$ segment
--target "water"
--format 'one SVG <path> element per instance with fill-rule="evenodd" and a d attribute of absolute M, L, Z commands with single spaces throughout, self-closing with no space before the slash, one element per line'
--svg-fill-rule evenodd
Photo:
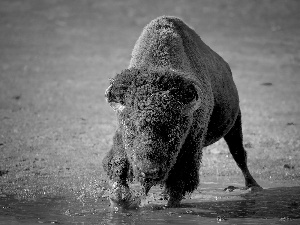
<path fill-rule="evenodd" d="M 180 208 L 165 208 L 163 201 L 155 200 L 155 198 L 160 192 L 159 188 L 154 188 L 149 197 L 149 204 L 137 210 L 122 210 L 116 211 L 108 207 L 109 203 L 107 199 L 86 197 L 80 199 L 71 195 L 56 197 L 43 197 L 29 200 L 23 199 L 18 199 L 14 196 L 0 195 L 0 224 L 78 224 L 106 224 L 110 225 L 125 224 L 140 224 L 144 225 L 153 224 L 184 224 L 188 225 L 199 224 L 300 224 L 300 186 L 288 187 L 284 187 L 284 185 L 273 187 L 265 187 L 263 191 L 251 193 L 244 190 L 235 190 L 232 192 L 223 192 L 224 183 L 220 182 L 211 181 L 202 183 L 201 188 L 183 201 Z M 236 186 L 243 186 L 240 184 L 233 184 Z"/>

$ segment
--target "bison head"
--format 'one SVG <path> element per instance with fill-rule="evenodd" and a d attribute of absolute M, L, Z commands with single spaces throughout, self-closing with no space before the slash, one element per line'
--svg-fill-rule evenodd
<path fill-rule="evenodd" d="M 122 133 L 124 147 L 129 161 L 132 167 L 134 176 L 142 183 L 147 193 L 152 186 L 165 180 L 169 172 L 176 161 L 177 156 L 192 124 L 193 118 L 193 113 L 199 106 L 201 92 L 194 82 L 188 79 L 185 74 L 166 69 L 137 69 L 131 68 L 123 71 L 114 78 L 111 83 L 105 94 L 107 101 L 117 113 L 119 123 L 119 127 Z"/>

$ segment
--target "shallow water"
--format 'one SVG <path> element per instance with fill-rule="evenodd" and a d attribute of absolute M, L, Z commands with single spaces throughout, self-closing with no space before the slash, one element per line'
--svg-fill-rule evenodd
<path fill-rule="evenodd" d="M 224 182 L 216 181 L 208 181 L 201 184 L 201 188 L 185 199 L 180 208 L 164 208 L 164 202 L 156 201 L 150 198 L 158 195 L 161 190 L 155 187 L 149 197 L 149 204 L 137 210 L 121 210 L 117 211 L 109 208 L 109 204 L 108 200 L 101 198 L 77 198 L 71 195 L 59 197 L 43 197 L 32 200 L 19 200 L 14 196 L 0 195 L 0 224 L 107 224 L 111 225 L 118 224 L 141 224 L 145 225 L 150 224 L 192 224 L 289 224 L 300 224 L 300 186 L 289 187 L 282 185 L 264 186 L 265 190 L 258 192 L 253 192 L 242 190 L 235 190 L 231 192 L 223 192 Z M 233 183 L 234 187 L 243 185 Z"/>

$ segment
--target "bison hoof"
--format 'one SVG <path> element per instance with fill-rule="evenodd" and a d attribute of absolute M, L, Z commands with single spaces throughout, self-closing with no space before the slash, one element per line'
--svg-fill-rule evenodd
<path fill-rule="evenodd" d="M 261 191 L 264 189 L 262 187 L 258 186 L 253 186 L 245 188 L 251 192 L 256 192 Z"/>
<path fill-rule="evenodd" d="M 179 198 L 174 198 L 170 197 L 170 199 L 168 201 L 167 205 L 164 207 L 171 208 L 176 208 L 180 206 L 180 201 L 181 203 L 182 198 L 177 199 Z"/>
<path fill-rule="evenodd" d="M 235 190 L 236 189 L 240 189 L 240 188 L 233 186 L 229 186 L 225 188 L 224 191 L 231 192 Z"/>
<path fill-rule="evenodd" d="M 110 199 L 110 207 L 114 209 L 115 211 L 119 211 L 121 209 L 136 209 L 140 207 L 141 201 L 140 197 L 130 197 L 132 198 L 118 200 L 111 198 Z"/>
<path fill-rule="evenodd" d="M 224 189 L 224 191 L 229 192 L 231 192 L 235 190 L 247 190 L 251 192 L 255 192 L 263 190 L 263 188 L 258 185 L 256 186 L 244 187 L 242 188 L 233 186 L 229 186 Z"/>

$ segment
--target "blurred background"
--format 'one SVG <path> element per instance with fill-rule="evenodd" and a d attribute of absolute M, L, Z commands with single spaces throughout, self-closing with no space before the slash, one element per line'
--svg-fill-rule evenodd
<path fill-rule="evenodd" d="M 230 64 L 236 84 L 240 94 L 245 144 L 248 154 L 249 167 L 256 179 L 265 179 L 281 182 L 299 182 L 300 162 L 300 106 L 299 102 L 300 92 L 300 2 L 296 0 L 265 0 L 261 1 L 235 0 L 203 0 L 199 1 L 169 0 L 164 1 L 110 0 L 0 0 L 0 7 L 0 191 L 12 193 L 52 193 L 65 186 L 77 189 L 85 187 L 87 191 L 89 182 L 105 180 L 101 163 L 104 154 L 109 150 L 117 124 L 115 114 L 105 101 L 104 92 L 109 84 L 109 79 L 128 66 L 132 49 L 144 26 L 157 17 L 163 15 L 173 15 L 181 18 L 199 34 L 203 41 L 219 54 Z M 242 177 L 224 142 L 220 141 L 204 151 L 203 164 L 200 173 L 202 177 L 235 176 Z"/>

